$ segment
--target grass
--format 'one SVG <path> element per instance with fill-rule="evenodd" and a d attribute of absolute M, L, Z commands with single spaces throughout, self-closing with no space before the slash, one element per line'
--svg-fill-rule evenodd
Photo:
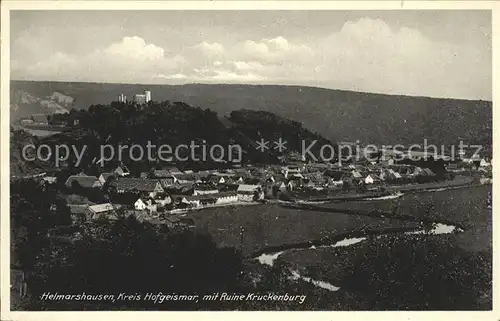
<path fill-rule="evenodd" d="M 452 222 L 462 225 L 465 231 L 461 233 L 431 236 L 421 235 L 406 236 L 394 234 L 375 238 L 347 247 L 289 250 L 278 258 L 299 271 L 301 275 L 328 282 L 342 288 L 337 292 L 327 293 L 323 290 L 316 289 L 318 297 L 328 297 L 320 309 L 335 310 L 427 310 L 431 309 L 446 310 L 491 310 L 492 217 L 486 201 L 487 196 L 491 191 L 491 185 L 423 193 L 413 193 L 394 200 L 364 201 L 329 204 L 323 206 L 364 211 L 372 210 L 389 211 L 396 205 L 399 213 L 415 217 Z M 240 247 L 240 225 L 244 227 L 243 248 L 246 255 L 270 246 L 297 243 L 324 238 L 349 232 L 367 230 L 378 231 L 394 228 L 413 227 L 417 224 L 406 221 L 349 214 L 327 213 L 283 208 L 277 205 L 259 205 L 246 207 L 233 207 L 205 210 L 190 214 L 195 220 L 199 229 L 211 233 L 218 245 Z"/>
<path fill-rule="evenodd" d="M 330 205 L 334 207 L 342 206 L 357 209 L 374 209 L 387 210 L 397 202 L 401 212 L 419 217 L 430 217 L 454 221 L 465 227 L 464 233 L 432 236 L 413 236 L 383 237 L 369 240 L 347 247 L 310 249 L 289 251 L 281 255 L 279 259 L 299 270 L 305 275 L 340 286 L 343 291 L 359 297 L 359 303 L 349 307 L 357 309 L 405 309 L 405 307 L 416 309 L 491 309 L 492 215 L 486 204 L 487 193 L 491 191 L 491 185 L 470 188 L 419 194 L 410 194 L 396 200 L 344 203 Z M 410 292 L 406 298 L 394 295 L 394 290 Z M 424 293 L 440 290 L 441 295 L 434 297 Z M 363 302 L 371 296 L 378 297 L 372 302 Z M 393 302 L 383 297 L 384 295 L 393 296 Z M 406 290 L 400 289 L 401 284 L 406 284 Z M 339 300 L 343 297 L 336 293 L 335 297 Z M 375 294 L 373 288 L 378 288 Z"/>
<path fill-rule="evenodd" d="M 229 207 L 205 210 L 189 213 L 188 217 L 194 218 L 198 230 L 210 233 L 216 242 L 221 246 L 240 247 L 240 226 L 244 227 L 243 240 L 243 254 L 247 255 L 260 251 L 264 248 L 310 241 L 356 231 L 379 231 L 392 228 L 412 228 L 417 227 L 415 223 L 397 220 L 373 218 L 361 216 L 332 213 L 322 213 L 303 210 L 296 210 L 284 208 L 277 205 L 258 205 L 245 207 Z"/>

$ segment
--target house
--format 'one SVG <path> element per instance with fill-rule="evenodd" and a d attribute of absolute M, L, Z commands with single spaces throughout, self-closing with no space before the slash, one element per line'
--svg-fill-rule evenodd
<path fill-rule="evenodd" d="M 185 195 L 189 194 L 193 194 L 194 187 L 195 185 L 193 182 L 184 184 L 177 182 L 171 185 L 167 185 L 169 184 L 163 180 L 161 180 L 161 183 L 165 190 L 172 191 L 176 194 L 185 194 Z"/>
<path fill-rule="evenodd" d="M 216 204 L 227 204 L 234 203 L 238 201 L 238 194 L 235 192 L 220 192 L 222 193 L 215 194 L 212 196 L 216 197 Z"/>
<path fill-rule="evenodd" d="M 195 179 L 193 175 L 184 174 L 180 173 L 181 174 L 170 174 L 165 177 L 162 181 L 163 185 L 166 187 L 173 185 L 177 183 L 182 184 L 191 184 L 195 182 Z"/>
<path fill-rule="evenodd" d="M 197 185 L 193 190 L 193 196 L 200 195 L 215 194 L 219 193 L 219 190 L 217 188 L 205 185 Z"/>
<path fill-rule="evenodd" d="M 290 189 L 292 189 L 303 185 L 304 181 L 304 179 L 296 176 L 292 176 L 288 178 L 287 182 L 290 187 Z"/>
<path fill-rule="evenodd" d="M 173 175 L 169 175 L 163 179 L 161 179 L 162 186 L 164 187 L 168 187 L 174 185 L 177 181 L 176 177 Z"/>
<path fill-rule="evenodd" d="M 51 176 L 45 176 L 41 179 L 47 184 L 55 184 L 57 181 L 57 177 Z"/>
<path fill-rule="evenodd" d="M 420 174 L 420 175 L 425 176 L 435 176 L 435 174 L 431 169 L 427 168 L 422 168 Z"/>
<path fill-rule="evenodd" d="M 164 190 L 159 180 L 152 179 L 130 178 L 126 178 L 120 177 L 110 183 L 110 186 L 115 189 L 116 193 L 122 194 L 126 192 L 139 192 L 148 194 L 152 197 L 159 193 L 163 193 Z"/>
<path fill-rule="evenodd" d="M 172 199 L 170 195 L 166 194 L 159 194 L 154 197 L 155 201 L 159 206 L 163 207 L 167 205 L 172 204 Z"/>
<path fill-rule="evenodd" d="M 285 177 L 285 178 L 289 178 L 289 177 L 297 175 L 302 176 L 301 173 L 300 169 L 296 168 L 291 168 L 285 167 L 282 172 Z"/>
<path fill-rule="evenodd" d="M 290 190 L 290 191 L 297 187 L 298 187 L 298 185 L 296 181 L 294 180 L 288 180 L 286 183 L 286 188 Z"/>
<path fill-rule="evenodd" d="M 150 212 L 157 212 L 158 205 L 154 199 L 150 197 L 140 197 L 134 204 L 134 208 L 137 210 L 146 210 L 146 209 Z"/>
<path fill-rule="evenodd" d="M 263 199 L 264 197 L 262 190 L 262 186 L 260 185 L 256 185 L 240 184 L 238 187 L 237 191 L 238 199 L 241 201 L 254 201 L 256 197 L 256 199 Z"/>
<path fill-rule="evenodd" d="M 385 181 L 388 180 L 392 180 L 401 179 L 402 177 L 400 174 L 392 169 L 389 169 L 385 170 L 381 170 L 381 172 L 379 176 L 380 179 Z"/>
<path fill-rule="evenodd" d="M 379 181 L 381 179 L 375 174 L 368 174 L 364 179 L 364 183 L 367 184 L 374 184 L 374 183 Z"/>
<path fill-rule="evenodd" d="M 203 204 L 205 204 L 208 202 L 209 198 L 207 198 L 207 195 L 200 195 L 196 196 L 185 196 L 181 199 L 181 203 L 187 204 L 188 205 L 192 207 L 199 207 Z M 215 199 L 214 198 L 213 203 L 215 203 Z"/>
<path fill-rule="evenodd" d="M 470 158 L 464 158 L 463 157 L 462 162 L 469 164 L 472 164 L 474 161 L 474 159 Z"/>
<path fill-rule="evenodd" d="M 35 114 L 31 115 L 31 120 L 32 120 L 34 124 L 39 125 L 47 125 L 49 124 L 47 115 L 41 114 Z"/>
<path fill-rule="evenodd" d="M 352 178 L 359 179 L 361 179 L 363 177 L 361 173 L 360 172 L 356 170 L 352 170 L 351 173 Z"/>
<path fill-rule="evenodd" d="M 114 220 L 118 219 L 116 212 L 115 213 L 116 208 L 113 204 L 109 203 L 103 203 L 105 204 L 101 204 L 93 205 L 89 206 L 87 211 L 90 218 L 94 220 L 101 219 L 105 219 Z"/>
<path fill-rule="evenodd" d="M 208 181 L 211 182 L 216 185 L 221 184 L 225 184 L 226 182 L 226 178 L 224 176 L 212 175 L 208 177 Z"/>
<path fill-rule="evenodd" d="M 165 169 L 167 170 L 169 174 L 174 175 L 184 174 L 176 167 L 170 167 Z"/>
<path fill-rule="evenodd" d="M 156 178 L 166 178 L 172 175 L 171 174 L 168 170 L 158 170 L 154 169 L 152 175 Z"/>
<path fill-rule="evenodd" d="M 70 188 L 71 188 L 76 184 L 84 188 L 100 188 L 102 185 L 98 178 L 96 176 L 78 175 L 72 175 L 66 180 L 65 185 Z"/>
<path fill-rule="evenodd" d="M 489 167 L 491 165 L 487 160 L 483 158 L 482 160 L 481 158 L 480 165 L 478 166 L 483 167 Z"/>
<path fill-rule="evenodd" d="M 243 176 L 240 176 L 238 175 L 233 178 L 233 182 L 236 184 L 241 184 L 245 183 L 245 180 Z"/>
<path fill-rule="evenodd" d="M 316 184 L 312 181 L 314 180 L 308 179 L 304 179 L 303 184 L 303 186 L 310 188 L 312 188 L 316 186 Z"/>
<path fill-rule="evenodd" d="M 107 183 L 110 177 L 114 177 L 114 173 L 112 172 L 105 172 L 100 174 L 99 178 L 98 178 L 102 186 L 104 186 L 105 183 Z"/>
<path fill-rule="evenodd" d="M 170 217 L 165 217 L 164 222 L 167 226 L 169 229 L 182 228 L 191 228 L 195 227 L 194 219 L 190 218 L 179 217 L 173 216 L 168 216 Z"/>
<path fill-rule="evenodd" d="M 422 172 L 422 168 L 421 168 L 417 166 L 412 170 L 414 171 L 410 173 L 410 176 L 417 176 L 421 174 Z"/>
<path fill-rule="evenodd" d="M 128 176 L 130 173 L 127 167 L 123 165 L 120 165 L 122 166 L 118 166 L 115 170 L 114 173 L 119 176 L 124 177 L 124 176 Z"/>
<path fill-rule="evenodd" d="M 185 196 L 181 198 L 181 202 L 193 207 L 200 207 L 212 205 L 229 204 L 234 203 L 238 201 L 238 194 L 235 192 L 223 192 L 215 194 L 198 195 L 192 196 Z"/>
<path fill-rule="evenodd" d="M 325 175 L 327 179 L 327 185 L 337 187 L 342 187 L 344 183 L 344 179 L 346 179 L 348 175 L 347 176 L 345 172 L 339 171 L 327 171 L 326 170 Z"/>
<path fill-rule="evenodd" d="M 141 211 L 146 209 L 147 205 L 145 201 L 141 198 L 138 198 L 134 204 L 134 208 L 137 210 Z"/>

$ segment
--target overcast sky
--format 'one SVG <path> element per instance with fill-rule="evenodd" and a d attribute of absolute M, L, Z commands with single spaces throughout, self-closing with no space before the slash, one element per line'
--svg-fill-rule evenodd
<path fill-rule="evenodd" d="M 296 84 L 361 91 L 426 96 L 492 100 L 492 76 L 491 13 L 487 11 L 409 11 L 62 11 L 11 11 L 11 78 L 21 80 L 45 80 L 158 84 L 201 83 L 249 83 Z"/>

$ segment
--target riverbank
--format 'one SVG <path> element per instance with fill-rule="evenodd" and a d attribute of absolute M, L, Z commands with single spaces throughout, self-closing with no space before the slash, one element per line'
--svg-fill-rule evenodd
<path fill-rule="evenodd" d="M 350 233 L 344 238 L 332 236 L 330 241 L 290 244 L 265 249 L 255 254 L 253 269 L 260 271 L 268 269 L 278 261 L 287 272 L 290 279 L 299 279 L 316 287 L 319 295 L 328 295 L 331 310 L 340 309 L 372 310 L 383 309 L 430 309 L 434 306 L 457 309 L 458 299 L 463 309 L 482 310 L 491 308 L 492 217 L 486 201 L 492 185 L 483 185 L 470 188 L 452 188 L 424 193 L 409 193 L 396 199 L 334 203 L 325 206 L 285 205 L 284 207 L 298 211 L 326 211 L 332 218 L 347 215 L 385 219 L 391 204 L 398 204 L 399 219 L 404 222 L 409 220 L 424 227 L 410 230 L 400 229 L 364 233 L 360 231 Z M 426 293 L 442 293 L 435 296 L 430 295 L 421 296 L 422 291 Z M 393 293 L 408 293 L 400 297 Z"/>
<path fill-rule="evenodd" d="M 297 197 L 292 200 L 298 203 L 303 202 L 317 203 L 338 202 L 353 201 L 385 197 L 394 195 L 398 193 L 423 192 L 446 188 L 477 186 L 482 184 L 474 184 L 474 180 L 472 177 L 464 176 L 457 176 L 454 180 L 449 180 L 429 183 L 417 184 L 400 185 L 384 186 L 385 191 L 369 191 L 362 193 L 355 192 L 343 193 L 341 195 L 328 197 Z"/>

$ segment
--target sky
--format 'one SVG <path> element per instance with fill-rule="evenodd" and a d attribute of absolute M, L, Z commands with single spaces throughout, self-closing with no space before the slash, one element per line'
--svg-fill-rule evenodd
<path fill-rule="evenodd" d="M 405 95 L 492 100 L 492 32 L 490 11 L 413 10 L 375 11 L 67 11 L 56 11 L 11 11 L 11 78 L 18 80 L 34 80 L 153 84 L 226 83 L 305 85 L 337 89 Z"/>

